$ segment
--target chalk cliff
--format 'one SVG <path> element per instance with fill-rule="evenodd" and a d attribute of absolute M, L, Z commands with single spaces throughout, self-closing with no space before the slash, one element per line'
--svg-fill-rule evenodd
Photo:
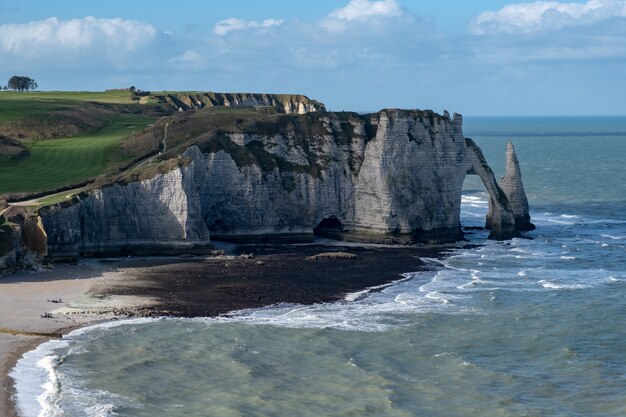
<path fill-rule="evenodd" d="M 185 111 L 195 109 L 200 109 L 209 107 L 241 107 L 245 106 L 262 107 L 273 107 L 282 113 L 291 114 L 291 113 L 300 114 L 317 111 L 325 111 L 324 105 L 319 102 L 302 95 L 274 94 L 242 93 L 223 93 L 207 92 L 205 93 L 185 93 L 157 94 L 153 96 L 157 100 L 170 106 L 176 111 Z"/>
<path fill-rule="evenodd" d="M 191 116 L 180 114 L 169 120 L 169 136 L 178 140 L 178 163 L 173 169 L 135 180 L 127 179 L 81 195 L 68 202 L 43 208 L 39 212 L 46 233 L 49 253 L 57 257 L 104 254 L 177 252 L 206 248 L 211 238 L 245 241 L 279 241 L 310 240 L 315 233 L 343 239 L 379 242 L 452 242 L 462 237 L 460 221 L 461 191 L 465 175 L 479 175 L 491 197 L 488 225 L 493 239 L 507 239 L 516 235 L 516 218 L 526 218 L 528 210 L 521 205 L 512 206 L 506 193 L 498 184 L 482 153 L 475 143 L 463 136 L 461 115 L 439 115 L 430 111 L 386 110 L 372 114 L 319 112 L 300 115 L 270 114 L 213 129 L 201 128 L 204 109 Z M 524 191 L 515 180 L 504 183 L 512 198 Z M 184 132 L 189 139 L 182 143 Z"/>

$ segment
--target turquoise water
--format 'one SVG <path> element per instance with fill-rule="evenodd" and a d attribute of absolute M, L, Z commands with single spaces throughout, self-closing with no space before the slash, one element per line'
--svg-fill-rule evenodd
<path fill-rule="evenodd" d="M 465 135 L 476 140 L 499 177 L 503 172 L 506 141 L 511 139 L 516 147 L 537 230 L 528 234 L 534 240 L 488 241 L 483 231 L 467 237 L 482 247 L 461 251 L 444 261 L 430 260 L 436 271 L 407 275 L 408 279 L 387 288 L 343 302 L 310 306 L 286 305 L 247 311 L 216 319 L 177 319 L 143 320 L 97 326 L 76 331 L 62 341 L 50 342 L 27 354 L 12 373 L 17 382 L 18 401 L 23 417 L 40 416 L 444 416 L 626 416 L 626 132 L 626 118 L 465 118 Z M 461 215 L 464 225 L 483 225 L 488 199 L 479 181 L 467 177 Z"/>

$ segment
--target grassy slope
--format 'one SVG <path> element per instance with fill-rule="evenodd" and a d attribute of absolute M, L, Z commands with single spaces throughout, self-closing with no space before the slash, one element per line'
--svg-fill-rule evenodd
<path fill-rule="evenodd" d="M 27 158 L 15 161 L 0 158 L 0 193 L 39 191 L 81 181 L 107 172 L 120 164 L 134 159 L 138 155 L 131 155 L 121 150 L 120 145 L 124 138 L 153 122 L 154 118 L 140 116 L 120 115 L 111 118 L 106 126 L 96 132 L 82 134 L 74 137 L 35 142 L 30 144 L 31 154 Z M 0 92 L 0 123 L 45 113 L 83 108 L 88 100 L 102 103 L 131 104 L 129 91 L 113 90 L 105 92 Z"/>
<path fill-rule="evenodd" d="M 26 116 L 59 110 L 69 110 L 80 106 L 86 101 L 95 101 L 105 103 L 127 104 L 131 103 L 130 94 L 126 91 L 116 91 L 106 92 L 16 92 L 6 91 L 0 92 L 0 123 L 5 121 L 12 120 Z"/>
<path fill-rule="evenodd" d="M 143 128 L 154 121 L 154 118 L 134 116 L 118 116 L 110 121 L 106 126 L 96 133 L 84 136 L 34 142 L 31 148 L 31 154 L 28 158 L 16 161 L 0 160 L 0 194 L 11 192 L 39 191 L 60 186 L 64 184 L 73 183 L 96 176 L 119 164 L 133 159 L 136 155 L 125 154 L 119 150 L 119 146 L 125 137 Z"/>

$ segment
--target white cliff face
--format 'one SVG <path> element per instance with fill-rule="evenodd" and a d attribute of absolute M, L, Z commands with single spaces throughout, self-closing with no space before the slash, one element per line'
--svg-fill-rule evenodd
<path fill-rule="evenodd" d="M 287 114 L 302 114 L 319 111 L 325 111 L 325 106 L 318 101 L 312 100 L 305 96 L 299 95 L 263 94 L 253 93 L 220 93 L 209 92 L 205 93 L 182 93 L 159 95 L 156 96 L 158 100 L 167 104 L 177 111 L 185 111 L 193 109 L 200 109 L 208 107 L 275 107 L 279 112 Z"/>
<path fill-rule="evenodd" d="M 90 192 L 86 198 L 74 202 L 68 207 L 62 204 L 41 209 L 40 214 L 45 230 L 50 232 L 48 236 L 48 247 L 51 254 L 60 257 L 70 257 L 82 254 L 119 253 L 161 250 L 181 248 L 188 249 L 208 244 L 209 237 L 206 225 L 202 222 L 196 195 L 193 191 L 193 178 L 189 176 L 187 168 L 180 168 L 164 174 L 160 174 L 149 180 L 122 185 L 117 184 Z"/>
<path fill-rule="evenodd" d="M 357 208 L 356 225 L 359 229 L 381 233 L 412 234 L 417 230 L 426 233 L 440 231 L 450 236 L 446 240 L 459 235 L 460 192 L 467 170 L 464 163 L 465 143 L 460 126 L 460 115 L 454 123 L 446 116 L 389 112 L 381 112 L 378 120 L 376 137 L 367 144 L 363 163 L 357 179 Z"/>
<path fill-rule="evenodd" d="M 462 236 L 459 219 L 463 179 L 469 174 L 480 175 L 492 198 L 492 208 L 488 222 L 494 238 L 509 238 L 515 233 L 513 212 L 505 194 L 500 188 L 478 147 L 463 136 L 461 115 L 438 115 L 432 112 L 386 110 L 373 115 L 361 116 L 350 113 L 322 113 L 299 117 L 287 116 L 276 122 L 274 131 L 267 132 L 268 126 L 253 132 L 220 132 L 205 136 L 182 154 L 189 164 L 144 181 L 112 185 L 91 192 L 70 204 L 52 206 L 39 211 L 48 237 L 49 251 L 54 254 L 92 254 L 125 251 L 145 251 L 167 247 L 184 249 L 207 245 L 210 238 L 251 241 L 269 238 L 311 239 L 314 229 L 325 219 L 334 218 L 343 225 L 343 231 L 336 230 L 338 238 L 386 242 L 421 241 L 454 241 Z"/>

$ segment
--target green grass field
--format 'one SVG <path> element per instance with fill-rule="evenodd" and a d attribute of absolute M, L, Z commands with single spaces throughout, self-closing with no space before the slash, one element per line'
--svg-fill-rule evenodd
<path fill-rule="evenodd" d="M 78 91 L 74 92 L 70 91 L 56 91 L 34 92 L 24 92 L 4 91 L 0 92 L 0 102 L 5 99 L 16 100 L 65 100 L 94 101 L 108 103 L 117 103 L 124 104 L 131 103 L 129 91 L 120 90 L 108 90 L 110 91 L 100 92 Z"/>
<path fill-rule="evenodd" d="M 110 121 L 107 125 L 97 132 L 92 134 L 61 139 L 37 141 L 30 146 L 31 154 L 26 158 L 18 161 L 0 160 L 0 194 L 14 192 L 27 192 L 51 189 L 65 184 L 74 183 L 105 173 L 118 165 L 133 159 L 137 155 L 127 155 L 122 153 L 118 146 L 124 138 L 154 122 L 153 118 L 141 116 L 118 116 Z M 32 101 L 25 101 L 31 105 Z"/>
<path fill-rule="evenodd" d="M 127 104 L 132 103 L 129 92 L 125 91 L 114 90 L 105 92 L 26 92 L 0 91 L 0 123 L 19 118 L 52 111 L 61 110 L 70 110 L 79 107 L 86 101 L 95 101 L 104 103 L 121 104 Z"/>

